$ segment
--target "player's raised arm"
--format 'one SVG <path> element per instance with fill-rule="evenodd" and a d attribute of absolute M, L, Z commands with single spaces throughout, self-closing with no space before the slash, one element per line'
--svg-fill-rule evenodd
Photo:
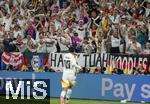
<path fill-rule="evenodd" d="M 72 66 L 76 68 L 77 70 L 78 71 L 82 69 L 82 67 L 78 65 L 76 61 L 73 61 Z"/>

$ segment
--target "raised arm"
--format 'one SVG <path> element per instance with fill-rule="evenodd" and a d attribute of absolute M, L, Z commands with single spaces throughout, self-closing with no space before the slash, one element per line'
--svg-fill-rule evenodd
<path fill-rule="evenodd" d="M 3 12 L 0 10 L 0 14 L 2 17 L 3 19 L 4 16 Z"/>
<path fill-rule="evenodd" d="M 72 66 L 76 68 L 78 71 L 82 69 L 82 67 L 77 64 L 76 61 L 73 61 L 72 64 Z"/>
<path fill-rule="evenodd" d="M 62 13 L 62 17 L 65 18 L 65 16 L 71 14 L 69 13 L 73 13 L 71 12 L 75 9 L 73 9 L 75 5 L 73 4 L 75 4 L 74 1 L 75 0 L 71 0 L 70 3 L 70 4 Z"/>

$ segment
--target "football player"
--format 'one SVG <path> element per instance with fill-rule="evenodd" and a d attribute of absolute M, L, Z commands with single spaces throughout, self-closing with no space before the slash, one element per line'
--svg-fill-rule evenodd
<path fill-rule="evenodd" d="M 64 65 L 63 68 L 63 73 L 61 82 L 62 86 L 62 92 L 61 90 L 60 100 L 61 104 L 68 104 L 69 102 L 70 97 L 72 93 L 72 89 L 76 84 L 76 77 L 77 73 L 81 70 L 81 68 L 77 63 L 76 59 L 78 58 L 76 58 L 75 49 L 72 47 L 69 48 L 69 53 L 66 53 L 63 58 Z"/>

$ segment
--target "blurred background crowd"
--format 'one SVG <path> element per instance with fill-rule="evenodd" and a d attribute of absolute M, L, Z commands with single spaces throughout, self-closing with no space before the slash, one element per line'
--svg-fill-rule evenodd
<path fill-rule="evenodd" d="M 117 53 L 140 54 L 150 54 L 150 0 L 1 0 L 0 3 L 0 52 L 35 52 L 40 53 L 63 52 L 68 52 L 68 48 L 71 46 L 75 48 L 76 52 L 81 53 Z"/>

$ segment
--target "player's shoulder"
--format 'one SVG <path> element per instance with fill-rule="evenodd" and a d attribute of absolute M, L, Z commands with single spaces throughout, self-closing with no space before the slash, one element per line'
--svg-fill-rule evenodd
<path fill-rule="evenodd" d="M 68 53 L 64 54 L 64 57 L 66 57 L 69 56 L 67 57 L 71 56 L 71 53 Z"/>
<path fill-rule="evenodd" d="M 70 53 L 67 53 L 64 55 L 64 59 L 70 59 L 74 56 Z"/>

